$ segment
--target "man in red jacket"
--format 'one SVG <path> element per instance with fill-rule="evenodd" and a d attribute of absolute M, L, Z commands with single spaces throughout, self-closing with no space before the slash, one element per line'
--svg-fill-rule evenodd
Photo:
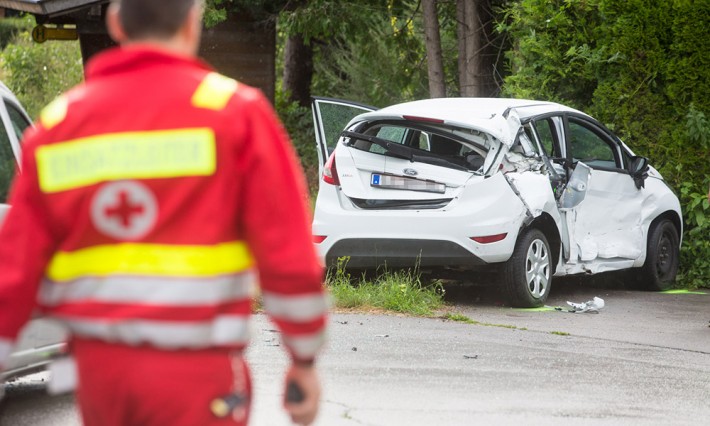
<path fill-rule="evenodd" d="M 36 128 L 25 134 L 21 169 L 11 193 L 12 206 L 0 233 L 0 368 L 10 353 L 17 335 L 35 309 L 67 326 L 71 336 L 70 345 L 78 371 L 77 398 L 85 425 L 246 425 L 250 403 L 250 378 L 241 353 L 248 342 L 248 319 L 255 287 L 258 281 L 265 310 L 282 331 L 282 338 L 292 360 L 285 382 L 300 393 L 283 404 L 295 422 L 310 425 L 317 412 L 320 387 L 313 363 L 324 339 L 327 304 L 322 282 L 322 269 L 311 241 L 304 180 L 288 138 L 261 92 L 214 72 L 196 59 L 201 29 L 201 0 L 121 0 L 111 3 L 106 20 L 111 36 L 122 46 L 95 56 L 86 69 L 86 82 L 57 99 L 42 112 Z"/>

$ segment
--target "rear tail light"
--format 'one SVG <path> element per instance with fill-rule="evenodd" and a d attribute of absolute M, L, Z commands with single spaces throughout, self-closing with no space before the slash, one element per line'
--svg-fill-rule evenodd
<path fill-rule="evenodd" d="M 487 244 L 500 241 L 506 238 L 507 234 L 508 233 L 504 233 L 500 234 L 486 236 L 483 236 L 471 237 L 471 239 L 481 244 Z"/>
<path fill-rule="evenodd" d="M 327 237 L 328 236 L 314 235 L 312 236 L 314 244 L 318 244 L 324 241 Z"/>
<path fill-rule="evenodd" d="M 339 179 L 337 174 L 337 170 L 335 160 L 335 152 L 333 152 L 328 159 L 324 167 L 323 176 L 323 180 L 327 183 L 333 185 L 340 185 Z"/>

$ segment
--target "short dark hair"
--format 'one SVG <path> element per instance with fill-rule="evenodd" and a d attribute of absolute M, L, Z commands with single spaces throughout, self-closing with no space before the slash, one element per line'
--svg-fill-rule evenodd
<path fill-rule="evenodd" d="M 125 33 L 129 39 L 136 40 L 155 37 L 160 38 L 168 38 L 175 35 L 186 19 L 191 7 L 201 0 L 113 0 L 120 5 L 119 17 Z"/>

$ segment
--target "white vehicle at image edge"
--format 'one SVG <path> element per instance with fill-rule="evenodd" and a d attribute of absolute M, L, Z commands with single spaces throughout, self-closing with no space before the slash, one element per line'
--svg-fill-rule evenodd
<path fill-rule="evenodd" d="M 351 102 L 324 98 L 312 99 L 321 175 L 312 228 L 315 242 L 328 267 L 345 258 L 349 268 L 393 268 L 418 266 L 422 271 L 476 275 L 480 270 L 497 272 L 502 291 L 511 307 L 541 307 L 549 295 L 553 276 L 635 269 L 629 276 L 647 290 L 665 290 L 673 284 L 678 268 L 683 223 L 679 200 L 646 158 L 637 156 L 623 142 L 599 122 L 584 113 L 556 103 L 514 99 L 460 98 L 429 99 L 394 105 L 380 110 Z"/>
<path fill-rule="evenodd" d="M 14 351 L 10 356 L 8 363 L 0 375 L 0 399 L 2 395 L 2 386 L 5 381 L 12 378 L 44 369 L 55 356 L 63 352 L 65 348 L 63 341 L 65 337 L 65 331 L 60 326 L 47 320 L 36 318 L 31 321 L 21 333 Z M 19 163 L 20 149 L 19 141 L 25 128 L 31 125 L 31 120 L 16 98 L 4 84 L 0 83 L 0 95 L 2 99 L 0 106 L 0 117 L 2 124 L 0 131 L 0 227 L 10 207 L 7 203 L 7 198 L 9 189 Z"/>

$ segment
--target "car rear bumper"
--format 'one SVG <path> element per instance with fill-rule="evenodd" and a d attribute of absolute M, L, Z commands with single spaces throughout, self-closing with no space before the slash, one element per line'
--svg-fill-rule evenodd
<path fill-rule="evenodd" d="M 512 190 L 502 174 L 498 174 L 465 186 L 449 204 L 442 208 L 432 209 L 360 209 L 336 186 L 324 184 L 320 188 L 316 204 L 312 230 L 318 251 L 329 266 L 340 257 L 349 257 L 349 266 L 354 267 L 372 268 L 385 265 L 392 266 L 460 267 L 465 268 L 507 261 L 513 252 L 518 233 L 526 216 L 525 206 Z M 478 238 L 501 237 L 487 243 L 480 243 Z"/>
<path fill-rule="evenodd" d="M 340 239 L 328 251 L 325 257 L 327 266 L 331 267 L 337 265 L 339 258 L 347 258 L 347 267 L 360 268 L 387 267 L 469 267 L 474 268 L 487 263 L 454 242 L 441 240 L 393 239 L 365 238 Z"/>

